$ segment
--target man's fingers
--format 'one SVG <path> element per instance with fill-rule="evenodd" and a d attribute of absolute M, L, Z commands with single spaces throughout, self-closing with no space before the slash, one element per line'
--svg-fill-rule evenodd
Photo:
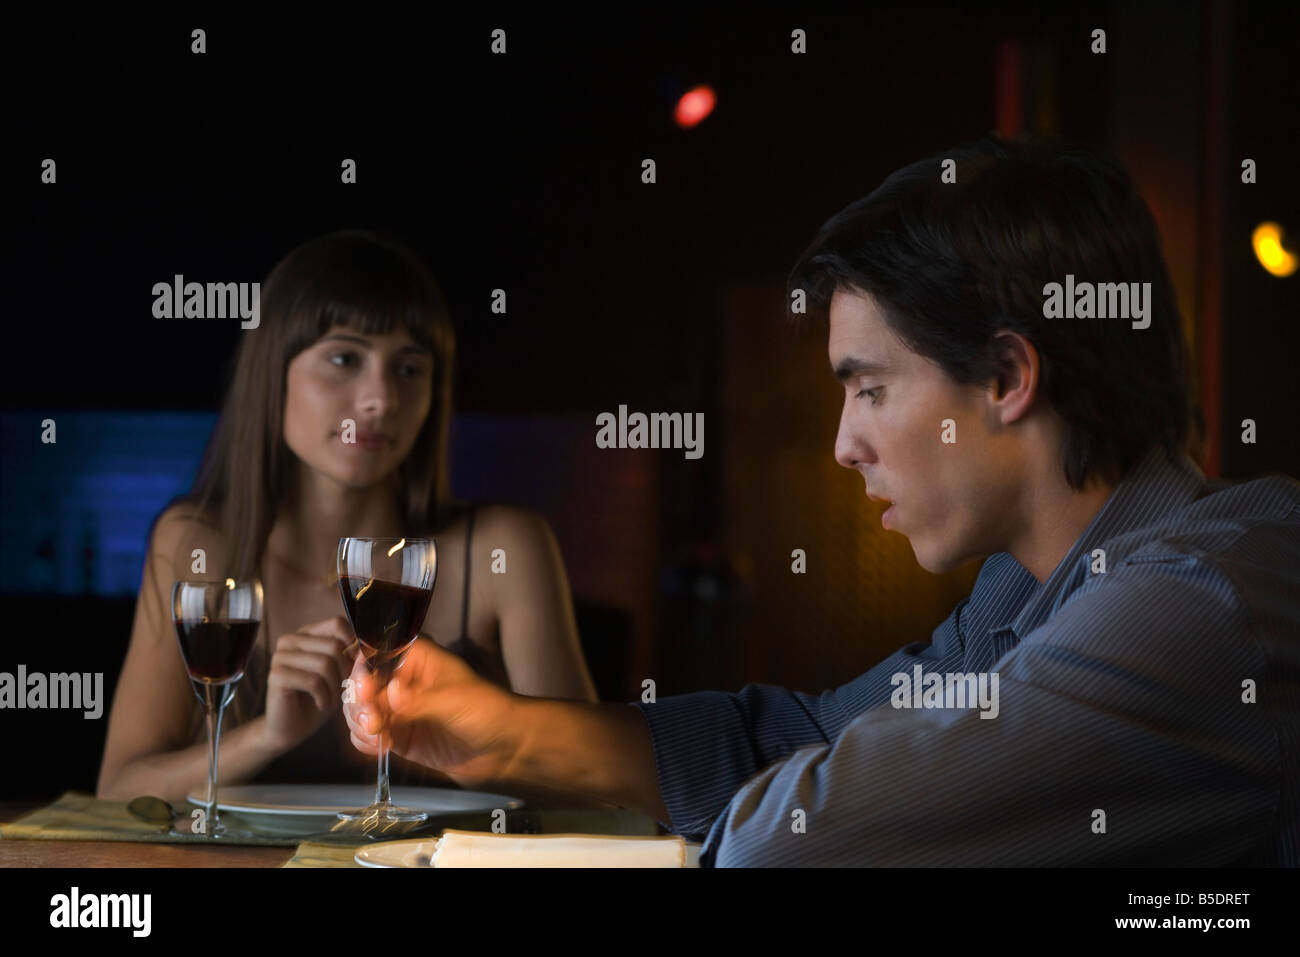
<path fill-rule="evenodd" d="M 397 713 L 403 713 L 408 706 L 411 698 L 410 690 L 395 676 L 385 686 L 386 698 L 391 709 Z"/>
<path fill-rule="evenodd" d="M 382 716 L 375 711 L 352 704 L 344 707 L 343 711 L 346 723 L 352 731 L 368 735 L 373 735 L 379 730 L 379 726 L 383 724 Z"/>
<path fill-rule="evenodd" d="M 375 684 L 363 658 L 359 657 L 352 664 L 350 675 L 353 680 L 354 687 L 368 695 L 373 695 L 375 691 Z"/>
<path fill-rule="evenodd" d="M 378 755 L 378 746 L 372 741 L 360 738 L 354 730 L 350 736 L 352 744 L 362 753 L 370 755 Z"/>
<path fill-rule="evenodd" d="M 381 686 L 368 671 L 363 664 L 359 663 L 351 672 L 352 687 L 357 704 L 373 704 L 382 702 L 386 705 L 386 689 Z"/>
<path fill-rule="evenodd" d="M 360 729 L 359 720 L 356 715 L 357 704 L 344 704 L 343 709 L 343 714 L 345 722 L 351 731 L 355 732 Z"/>
<path fill-rule="evenodd" d="M 414 716 L 422 715 L 429 696 L 438 693 L 423 685 L 411 680 L 411 676 L 398 672 L 383 688 L 383 696 L 389 708 L 393 713 Z"/>

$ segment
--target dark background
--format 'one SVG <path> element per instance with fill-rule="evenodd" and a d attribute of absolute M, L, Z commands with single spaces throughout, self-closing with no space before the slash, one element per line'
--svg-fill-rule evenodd
<path fill-rule="evenodd" d="M 1297 41 L 1295 5 L 1078 3 L 1063 9 L 880 8 L 848 17 L 687 11 L 454 17 L 375 7 L 214 14 L 134 13 L 11 22 L 4 217 L 10 242 L 4 275 L 3 465 L 6 641 L 0 671 L 105 671 L 105 716 L 0 711 L 7 798 L 93 788 L 113 684 L 127 643 L 147 519 L 188 483 L 230 371 L 238 320 L 154 320 L 151 286 L 180 272 L 190 281 L 259 281 L 297 243 L 348 225 L 383 229 L 415 247 L 440 279 L 457 327 L 459 359 L 452 469 L 460 497 L 523 503 L 546 513 L 561 544 L 602 696 L 632 700 L 651 677 L 660 695 L 761 681 L 813 691 L 845 682 L 903 643 L 924 639 L 969 589 L 976 565 L 936 578 L 919 569 L 903 537 L 884 533 L 859 481 L 830 458 L 840 404 L 818 328 L 797 333 L 784 323 L 783 277 L 821 223 L 900 165 L 985 132 L 1043 132 L 1116 153 L 1137 178 L 1157 217 L 1197 360 L 1211 437 L 1206 473 L 1239 478 L 1273 470 L 1300 475 L 1294 420 L 1298 276 L 1275 279 L 1256 264 L 1248 238 L 1257 222 L 1275 220 L 1300 237 Z M 634 411 L 704 411 L 706 455 L 594 449 L 595 416 L 622 404 Z M 699 82 L 717 90 L 717 110 L 696 129 L 677 129 L 670 114 L 677 95 Z M 44 417 L 61 421 L 57 457 L 38 441 Z M 488 53 L 494 27 L 507 29 L 508 55 Z M 808 552 L 808 575 L 790 575 L 791 549 Z M 358 185 L 339 183 L 343 157 L 357 160 Z M 58 161 L 58 185 L 39 183 L 43 158 Z M 508 315 L 490 313 L 491 289 L 508 291 Z M 1257 160 L 1258 184 L 1240 184 L 1240 161 Z M 790 53 L 792 28 L 807 30 L 808 54 Z M 640 183 L 641 159 L 656 159 L 658 184 Z M 192 28 L 207 30 L 207 54 L 190 54 Z M 1092 29 L 1107 30 L 1107 54 L 1089 53 Z M 1244 417 L 1257 421 L 1257 444 L 1239 441 Z"/>

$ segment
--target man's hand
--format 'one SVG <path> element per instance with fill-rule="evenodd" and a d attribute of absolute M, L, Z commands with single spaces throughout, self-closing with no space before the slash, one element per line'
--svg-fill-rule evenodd
<path fill-rule="evenodd" d="M 518 749 L 521 730 L 514 718 L 514 701 L 517 696 L 480 677 L 461 659 L 422 634 L 411 646 L 399 671 L 384 687 L 368 670 L 363 658 L 358 657 L 351 672 L 354 702 L 345 702 L 344 711 L 354 746 L 365 754 L 377 754 L 381 735 L 395 754 L 447 774 L 460 786 L 474 786 L 507 778 Z"/>
<path fill-rule="evenodd" d="M 595 703 L 517 695 L 479 677 L 466 662 L 422 635 L 413 643 L 399 672 L 383 687 L 359 659 L 351 673 L 355 701 L 343 705 L 353 744 L 364 753 L 377 754 L 381 736 L 398 755 L 445 773 L 461 786 L 477 787 L 498 781 L 503 786 L 533 785 L 551 792 L 566 792 L 639 810 L 667 823 L 669 814 L 661 798 L 650 732 L 640 710 L 621 703 Z"/>

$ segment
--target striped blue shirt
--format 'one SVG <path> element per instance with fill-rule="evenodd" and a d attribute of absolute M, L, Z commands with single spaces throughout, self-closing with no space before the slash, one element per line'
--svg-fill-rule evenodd
<path fill-rule="evenodd" d="M 1300 854 L 1300 482 L 1279 475 L 1236 484 L 1208 480 L 1189 457 L 1172 462 L 1157 448 L 1122 480 L 1046 582 L 1040 583 L 1006 552 L 986 559 L 971 592 L 925 643 L 909 644 L 846 685 L 816 695 L 751 683 L 735 693 L 700 692 L 635 703 L 649 724 L 669 831 L 705 842 L 701 866 L 1022 865 L 1298 865 Z M 996 694 L 995 710 L 935 694 L 929 707 L 901 679 L 921 675 L 927 686 L 949 675 L 980 675 Z"/>

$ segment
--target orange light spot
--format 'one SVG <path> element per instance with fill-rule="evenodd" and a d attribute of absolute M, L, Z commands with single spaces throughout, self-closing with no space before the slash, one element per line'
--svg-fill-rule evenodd
<path fill-rule="evenodd" d="M 697 125 L 711 114 L 717 101 L 714 91 L 705 84 L 694 88 L 681 96 L 674 110 L 674 118 L 678 125 L 684 128 L 690 128 Z"/>

